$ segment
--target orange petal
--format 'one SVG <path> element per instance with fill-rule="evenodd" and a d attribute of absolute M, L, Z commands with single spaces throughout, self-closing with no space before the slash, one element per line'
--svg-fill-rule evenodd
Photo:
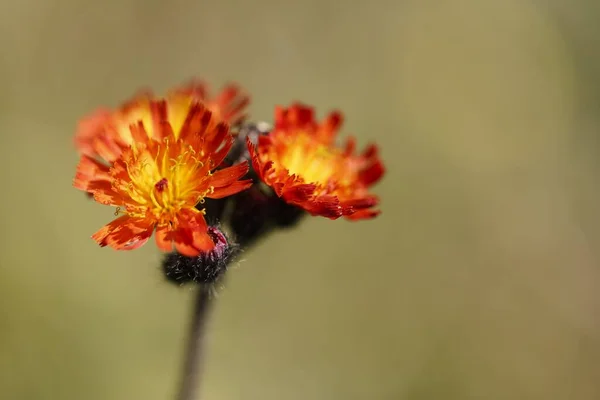
<path fill-rule="evenodd" d="M 73 182 L 73 186 L 78 189 L 90 192 L 93 191 L 93 185 L 99 181 L 107 182 L 110 180 L 109 167 L 86 155 L 82 155 L 76 168 L 76 174 Z"/>
<path fill-rule="evenodd" d="M 174 96 L 192 96 L 194 99 L 203 101 L 207 99 L 208 95 L 208 84 L 202 80 L 196 79 L 192 79 L 187 83 L 169 93 L 169 97 Z"/>
<path fill-rule="evenodd" d="M 213 192 L 206 197 L 214 199 L 219 199 L 236 194 L 251 187 L 253 183 L 252 179 L 247 180 L 237 181 L 227 186 L 219 188 L 215 187 Z"/>
<path fill-rule="evenodd" d="M 361 220 L 370 219 L 374 218 L 380 214 L 382 212 L 379 210 L 374 210 L 364 209 L 356 212 L 352 214 L 344 216 L 347 219 L 352 221 L 356 221 Z"/>
<path fill-rule="evenodd" d="M 247 118 L 247 114 L 242 112 L 250 103 L 250 96 L 246 96 L 240 99 L 239 99 L 237 103 L 232 103 L 229 109 L 222 117 L 233 126 L 239 125 L 241 123 Z"/>
<path fill-rule="evenodd" d="M 298 184 L 293 186 L 285 188 L 283 191 L 283 198 L 287 201 L 295 203 L 301 203 L 307 201 L 311 198 L 317 187 L 315 184 Z"/>
<path fill-rule="evenodd" d="M 220 106 L 225 107 L 231 103 L 237 97 L 240 92 L 239 87 L 235 84 L 230 83 L 225 86 L 222 90 L 220 94 L 215 98 L 214 102 Z"/>
<path fill-rule="evenodd" d="M 342 208 L 339 203 L 339 199 L 335 196 L 329 195 L 324 195 L 305 202 L 297 204 L 309 212 L 313 215 L 318 215 L 323 216 L 330 219 L 336 219 L 342 216 L 343 212 Z"/>
<path fill-rule="evenodd" d="M 211 157 L 211 162 L 213 169 L 221 165 L 223 161 L 226 157 L 231 149 L 233 145 L 233 137 L 230 135 L 223 139 L 225 140 L 220 144 L 221 148 L 217 151 L 207 148 L 207 153 L 213 153 Z"/>
<path fill-rule="evenodd" d="M 346 142 L 343 153 L 345 157 L 351 156 L 355 151 L 356 149 L 356 138 L 352 137 L 348 137 L 346 141 Z"/>
<path fill-rule="evenodd" d="M 164 122 L 169 121 L 168 106 L 167 102 L 164 100 L 158 100 L 150 102 L 149 107 L 152 120 L 152 127 L 147 127 L 147 129 L 151 129 L 152 134 L 151 136 L 146 133 L 147 137 L 150 137 L 160 142 L 164 137 L 165 132 L 161 128 Z M 145 138 L 141 140 L 145 140 Z"/>
<path fill-rule="evenodd" d="M 367 186 L 371 186 L 382 178 L 385 173 L 385 168 L 382 162 L 378 158 L 376 161 L 367 167 L 359 171 L 359 179 L 363 185 Z"/>
<path fill-rule="evenodd" d="M 138 234 L 132 237 L 129 237 L 127 242 L 124 243 L 115 241 L 114 243 L 109 243 L 109 246 L 117 250 L 133 250 L 137 249 L 141 247 L 148 242 L 151 237 L 153 230 L 151 226 L 149 229 Z"/>
<path fill-rule="evenodd" d="M 378 156 L 378 151 L 379 153 L 378 147 L 374 144 L 367 146 L 363 152 L 361 156 L 367 159 L 373 158 Z"/>
<path fill-rule="evenodd" d="M 110 118 L 111 113 L 110 110 L 102 108 L 82 118 L 78 124 L 74 140 L 76 147 L 80 153 L 91 156 L 96 156 L 97 152 L 94 146 L 94 139 L 102 134 L 106 123 Z"/>
<path fill-rule="evenodd" d="M 205 252 L 208 252 L 214 249 L 215 245 L 207 232 L 193 231 L 185 229 L 179 229 L 174 232 L 174 241 L 176 250 L 181 254 L 188 257 L 195 257 Z"/>
<path fill-rule="evenodd" d="M 376 206 L 379 202 L 379 198 L 374 195 L 366 195 L 366 196 L 343 201 L 340 205 L 345 209 L 346 209 L 350 212 L 358 211 L 359 210 L 369 208 Z"/>
<path fill-rule="evenodd" d="M 243 113 L 244 108 L 246 108 L 250 102 L 250 97 L 242 93 L 242 91 L 238 85 L 234 84 L 227 84 L 221 93 L 213 102 L 218 109 L 221 118 L 225 121 L 232 125 L 237 125 L 245 119 L 245 115 Z"/>
<path fill-rule="evenodd" d="M 107 130 L 93 140 L 93 145 L 96 152 L 97 156 L 109 162 L 114 160 L 119 157 L 123 150 L 120 140 L 117 134 L 113 134 L 111 130 L 107 129 Z"/>
<path fill-rule="evenodd" d="M 165 226 L 157 227 L 155 234 L 155 240 L 157 245 L 160 250 L 167 252 L 171 251 L 173 247 L 172 240 L 173 242 L 171 233 L 169 226 Z"/>
<path fill-rule="evenodd" d="M 264 165 L 260 158 L 256 149 L 256 146 L 252 143 L 250 138 L 246 138 L 246 142 L 249 153 L 251 158 L 252 164 L 253 169 L 262 180 L 264 180 L 270 168 L 274 165 L 274 161 L 267 161 Z M 259 137 L 259 140 L 263 137 Z M 265 182 L 268 184 L 270 182 Z"/>
<path fill-rule="evenodd" d="M 319 127 L 317 135 L 326 143 L 331 143 L 338 131 L 343 122 L 343 117 L 341 113 L 337 111 L 333 111 L 335 112 L 330 113 L 326 119 Z"/>
<path fill-rule="evenodd" d="M 154 221 L 147 219 L 133 218 L 126 215 L 118 218 L 105 226 L 91 237 L 102 247 L 109 246 L 118 250 L 132 250 L 140 247 L 147 242 L 151 235 L 154 227 Z"/>
<path fill-rule="evenodd" d="M 133 140 L 133 144 L 142 143 L 146 143 L 148 140 L 148 134 L 146 130 L 142 121 L 137 121 L 128 126 Z M 156 132 L 156 128 L 154 131 Z"/>
<path fill-rule="evenodd" d="M 210 153 L 215 152 L 221 145 L 230 133 L 229 125 L 224 122 L 220 122 L 213 128 L 207 132 L 206 137 L 206 150 Z"/>
<path fill-rule="evenodd" d="M 141 120 L 149 138 L 155 137 L 154 128 L 154 117 L 151 108 L 151 104 L 154 97 L 150 91 L 140 91 L 137 95 L 127 102 L 115 113 L 114 120 L 114 128 L 116 134 L 124 144 L 131 145 L 133 141 L 129 130 L 130 124 L 136 124 Z"/>
<path fill-rule="evenodd" d="M 242 177 L 247 174 L 249 170 L 249 166 L 247 162 L 243 162 L 236 165 L 222 169 L 217 171 L 211 176 L 209 184 L 217 188 L 223 187 L 229 185 Z"/>
<path fill-rule="evenodd" d="M 86 175 L 90 175 L 98 179 L 104 179 L 109 177 L 108 173 L 110 168 L 106 165 L 91 157 L 85 155 L 80 158 L 79 163 L 77 167 L 77 171 L 82 173 Z"/>
<path fill-rule="evenodd" d="M 92 186 L 93 190 L 93 197 L 95 201 L 101 204 L 115 206 L 122 206 L 125 202 L 122 195 L 114 191 L 110 182 L 97 182 Z"/>
<path fill-rule="evenodd" d="M 106 246 L 105 239 L 112 233 L 116 230 L 120 229 L 123 225 L 129 223 L 131 218 L 126 215 L 118 218 L 112 221 L 108 224 L 103 227 L 98 231 L 92 235 L 92 239 L 94 239 L 102 247 Z"/>
<path fill-rule="evenodd" d="M 194 135 L 198 136 L 204 133 L 211 121 L 212 114 L 207 110 L 203 104 L 197 102 L 193 102 L 190 107 L 184 121 L 181 126 L 178 138 L 183 141 L 186 141 Z"/>
<path fill-rule="evenodd" d="M 203 252 L 211 251 L 214 247 L 214 243 L 208 234 L 208 227 L 202 213 L 195 209 L 183 209 L 178 216 L 177 227 L 170 236 L 172 237 L 177 251 L 181 254 L 191 257 L 196 256 Z"/>
<path fill-rule="evenodd" d="M 314 112 L 314 108 L 300 103 L 295 103 L 285 111 L 283 115 L 285 119 L 285 123 L 288 125 L 296 126 L 300 128 L 315 127 Z"/>

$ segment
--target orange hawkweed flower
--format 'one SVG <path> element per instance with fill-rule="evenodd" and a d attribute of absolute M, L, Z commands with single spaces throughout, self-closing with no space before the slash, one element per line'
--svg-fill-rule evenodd
<path fill-rule="evenodd" d="M 192 257 L 213 249 L 215 244 L 209 235 L 203 212 L 195 207 L 206 198 L 219 199 L 239 192 L 251 186 L 252 180 L 239 180 L 248 172 L 249 166 L 245 163 L 215 171 L 230 150 L 234 140 L 226 123 L 215 119 L 204 104 L 186 94 L 179 93 L 165 99 L 145 98 L 113 113 L 101 112 L 95 117 L 101 121 L 87 121 L 97 128 L 90 147 L 83 149 L 74 180 L 74 186 L 89 193 L 100 203 L 118 207 L 115 215 L 123 214 L 91 236 L 102 246 L 108 246 L 120 250 L 128 250 L 138 248 L 148 241 L 154 231 L 157 245 L 161 250 L 170 251 L 174 247 L 180 254 Z"/>
<path fill-rule="evenodd" d="M 368 188 L 379 180 L 384 175 L 384 167 L 378 155 L 378 148 L 372 144 L 360 155 L 355 154 L 355 139 L 349 138 L 343 147 L 334 146 L 334 140 L 342 123 L 342 114 L 333 111 L 322 123 L 315 120 L 313 109 L 301 104 L 295 104 L 288 108 L 276 108 L 274 129 L 267 135 L 259 136 L 256 146 L 247 139 L 247 144 L 251 155 L 253 167 L 260 178 L 268 185 L 286 202 L 302 208 L 313 215 L 319 215 L 332 219 L 343 217 L 352 220 L 372 218 L 379 214 L 379 210 L 373 209 L 379 202 L 377 197 L 368 192 Z"/>

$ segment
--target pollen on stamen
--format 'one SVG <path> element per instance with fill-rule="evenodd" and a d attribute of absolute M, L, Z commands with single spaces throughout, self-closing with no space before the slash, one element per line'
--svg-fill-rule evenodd
<path fill-rule="evenodd" d="M 155 185 L 155 190 L 156 188 L 157 192 L 161 193 L 166 189 L 168 184 L 168 180 L 165 178 L 160 179 Z"/>

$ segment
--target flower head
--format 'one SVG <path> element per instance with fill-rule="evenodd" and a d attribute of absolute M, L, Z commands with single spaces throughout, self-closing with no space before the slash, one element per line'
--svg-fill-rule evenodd
<path fill-rule="evenodd" d="M 384 168 L 375 145 L 371 145 L 360 155 L 355 154 L 355 139 L 349 138 L 344 146 L 338 147 L 333 143 L 342 123 L 342 115 L 336 112 L 332 113 L 323 121 L 319 122 L 315 120 L 313 108 L 299 104 L 295 104 L 288 108 L 276 108 L 275 123 L 273 130 L 267 135 L 259 136 L 256 145 L 247 139 L 247 143 L 252 159 L 253 168 L 261 179 L 274 190 L 277 195 L 287 202 L 302 208 L 314 215 L 320 215 L 332 219 L 343 217 L 353 220 L 372 218 L 380 213 L 374 207 L 378 204 L 378 198 L 368 192 L 368 188 L 379 180 L 384 175 Z"/>
<path fill-rule="evenodd" d="M 135 249 L 146 243 L 154 231 L 157 246 L 164 251 L 171 251 L 174 244 L 176 250 L 183 255 L 194 256 L 213 249 L 215 245 L 209 234 L 203 211 L 195 207 L 206 198 L 220 198 L 240 192 L 251 185 L 251 180 L 238 180 L 248 172 L 247 162 L 215 171 L 230 150 L 233 140 L 226 123 L 215 119 L 210 111 L 204 104 L 188 94 L 178 92 L 164 99 L 140 97 L 134 105 L 129 104 L 113 113 L 100 112 L 97 118 L 103 120 L 86 152 L 83 150 L 74 181 L 74 186 L 89 193 L 100 203 L 118 207 L 115 215 L 123 214 L 91 236 L 101 245 L 124 250 Z"/>

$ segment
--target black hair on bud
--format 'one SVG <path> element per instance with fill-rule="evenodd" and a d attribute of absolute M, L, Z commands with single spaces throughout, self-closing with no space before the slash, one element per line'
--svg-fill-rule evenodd
<path fill-rule="evenodd" d="M 181 285 L 191 282 L 202 284 L 210 284 L 214 283 L 222 277 L 230 264 L 237 254 L 239 246 L 231 241 L 217 226 L 209 226 L 208 233 L 215 244 L 215 248 L 211 251 L 201 254 L 196 257 L 188 257 L 175 252 L 167 254 L 163 260 L 162 265 L 163 271 L 168 281 Z"/>

